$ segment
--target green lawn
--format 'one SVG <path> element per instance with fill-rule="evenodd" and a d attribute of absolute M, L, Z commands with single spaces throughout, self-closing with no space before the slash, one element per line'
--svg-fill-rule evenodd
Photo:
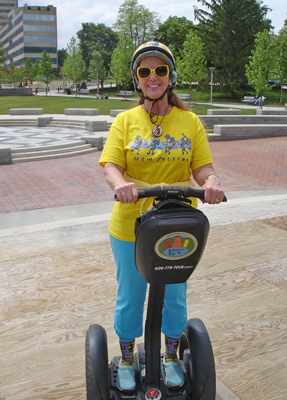
<path fill-rule="evenodd" d="M 128 109 L 134 106 L 137 102 L 122 100 L 102 100 L 86 97 L 75 98 L 74 96 L 61 97 L 51 96 L 6 96 L 4 97 L 0 97 L 0 114 L 10 114 L 10 108 L 43 108 L 45 114 L 64 114 L 64 108 L 98 108 L 101 115 L 110 115 L 110 109 Z"/>
<path fill-rule="evenodd" d="M 76 98 L 72 96 L 63 97 L 45 96 L 9 96 L 5 97 L 0 97 L 0 115 L 10 115 L 10 108 L 43 108 L 45 114 L 64 114 L 64 108 L 99 108 L 99 115 L 110 115 L 110 109 L 127 109 L 131 108 L 137 104 L 137 100 L 135 97 L 135 101 L 128 100 L 115 100 L 111 99 L 105 100 L 98 100 L 93 98 L 85 97 Z M 213 107 L 206 105 L 192 105 L 191 110 L 198 115 L 207 115 L 207 109 L 217 108 L 219 107 Z M 255 115 L 256 111 L 256 106 L 255 108 L 250 110 L 246 109 L 242 109 L 242 115 Z"/>

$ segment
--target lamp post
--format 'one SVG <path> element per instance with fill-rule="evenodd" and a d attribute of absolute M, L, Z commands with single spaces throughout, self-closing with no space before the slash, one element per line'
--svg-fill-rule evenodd
<path fill-rule="evenodd" d="M 215 67 L 209 67 L 209 68 L 211 72 L 211 86 L 210 99 L 210 103 L 212 103 L 212 98 L 213 82 L 213 72 L 215 69 Z"/>

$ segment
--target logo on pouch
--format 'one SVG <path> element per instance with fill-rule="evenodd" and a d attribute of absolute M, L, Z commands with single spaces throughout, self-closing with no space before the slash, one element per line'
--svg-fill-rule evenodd
<path fill-rule="evenodd" d="M 184 232 L 173 232 L 162 237 L 158 240 L 155 246 L 155 251 L 158 256 L 164 259 L 173 260 L 178 260 L 186 258 L 195 252 L 198 246 L 198 242 L 196 238 L 192 235 L 188 233 Z"/>

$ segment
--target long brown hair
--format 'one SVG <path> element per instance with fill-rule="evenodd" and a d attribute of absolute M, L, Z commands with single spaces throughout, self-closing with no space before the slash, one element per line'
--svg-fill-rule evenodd
<path fill-rule="evenodd" d="M 174 90 L 170 91 L 170 90 L 167 92 L 168 96 L 168 101 L 170 105 L 175 106 L 185 111 L 190 111 L 190 110 L 187 105 L 183 102 Z M 137 105 L 141 105 L 144 103 L 144 99 L 142 98 L 140 98 Z"/>

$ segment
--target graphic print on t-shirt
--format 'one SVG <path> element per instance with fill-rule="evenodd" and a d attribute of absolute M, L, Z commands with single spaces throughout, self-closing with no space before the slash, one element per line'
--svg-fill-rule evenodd
<path fill-rule="evenodd" d="M 168 155 L 170 155 L 173 150 L 181 149 L 182 155 L 187 154 L 191 151 L 191 139 L 187 137 L 183 132 L 181 140 L 177 140 L 169 134 L 166 134 L 164 137 L 165 140 L 161 141 L 159 138 L 153 137 L 147 142 L 141 135 L 136 135 L 135 140 L 130 143 L 130 148 L 133 153 L 134 150 L 138 156 L 141 149 L 148 149 L 147 155 L 154 155 L 155 150 L 159 150 L 162 151 Z"/>

